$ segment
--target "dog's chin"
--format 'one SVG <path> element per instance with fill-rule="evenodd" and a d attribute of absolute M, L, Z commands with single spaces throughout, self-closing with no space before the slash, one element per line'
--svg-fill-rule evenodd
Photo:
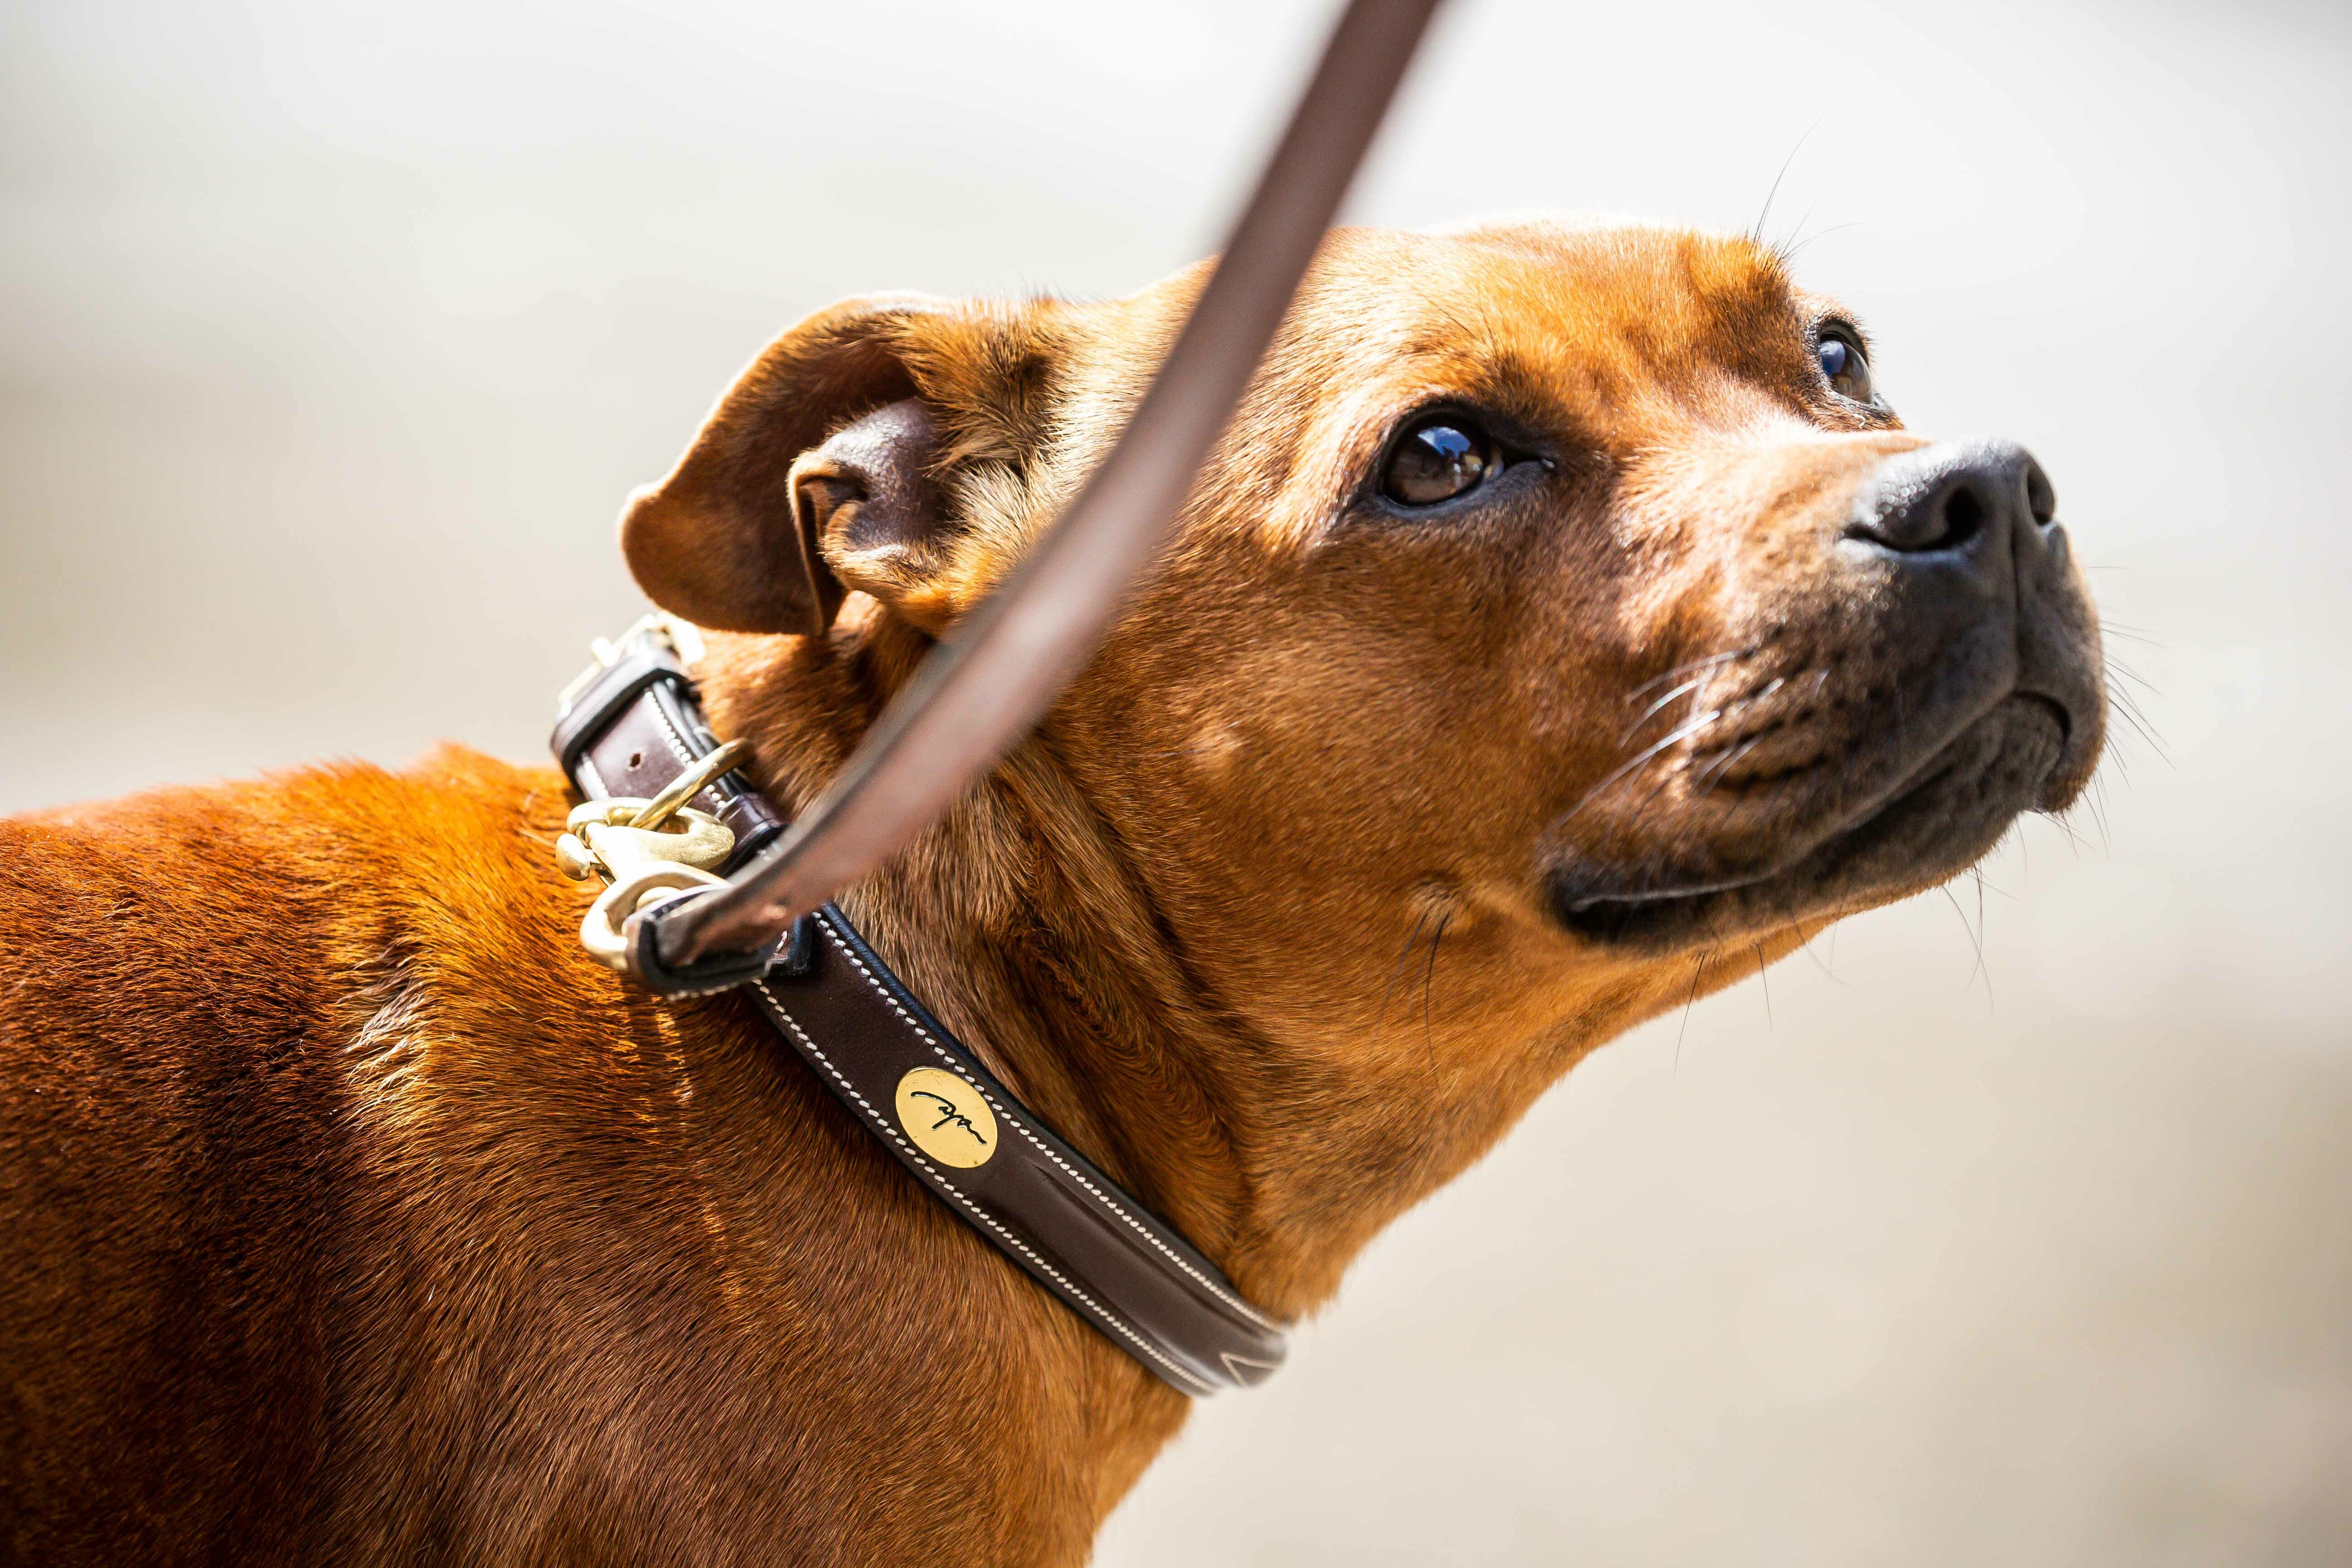
<path fill-rule="evenodd" d="M 1663 955 L 1787 929 L 1794 922 L 1851 914 L 1939 884 L 1970 867 L 1990 850 L 2020 815 L 2042 804 L 2066 746 L 2069 725 L 2063 709 L 2042 697 L 2015 694 L 1962 731 L 1882 801 L 1832 826 L 1824 837 L 1791 823 L 1789 838 L 1813 846 L 1783 864 L 1738 878 L 1707 881 L 1613 877 L 1585 863 L 1559 866 L 1547 878 L 1552 915 L 1562 927 L 1590 942 L 1633 953 Z"/>

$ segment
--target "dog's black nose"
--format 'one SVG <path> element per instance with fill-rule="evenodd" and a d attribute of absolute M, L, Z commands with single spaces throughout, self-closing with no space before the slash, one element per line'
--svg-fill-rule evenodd
<path fill-rule="evenodd" d="M 2042 468 L 2026 449 L 2012 441 L 1985 440 L 1933 446 L 1895 457 L 1880 465 L 1858 497 L 1844 536 L 1901 554 L 1970 552 L 1981 542 L 1996 550 L 2014 541 L 2038 542 L 2055 514 L 2054 492 Z"/>

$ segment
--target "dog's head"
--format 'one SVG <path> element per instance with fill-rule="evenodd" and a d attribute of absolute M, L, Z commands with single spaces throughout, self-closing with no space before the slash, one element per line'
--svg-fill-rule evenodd
<path fill-rule="evenodd" d="M 1679 996 L 1694 952 L 1785 950 L 1789 932 L 1938 883 L 1983 856 L 2021 812 L 2063 808 L 2084 787 L 2103 743 L 2103 675 L 2095 619 L 2043 471 L 2013 443 L 1937 444 L 1905 430 L 1872 376 L 1868 342 L 1847 312 L 1795 285 L 1779 256 L 1745 238 L 1625 225 L 1533 220 L 1436 234 L 1335 233 L 1157 570 L 1049 724 L 1045 739 L 1117 839 L 1160 919 L 1232 1005 L 1270 1032 L 1356 1023 L 1424 932 L 1494 998 L 1548 994 L 1559 1017 L 1558 974 L 1602 975 L 1629 1009 Z M 1198 268 L 1124 301 L 970 305 L 898 296 L 837 306 L 786 333 L 729 393 L 675 473 L 635 500 L 623 526 L 629 563 L 656 602 L 706 626 L 860 639 L 939 635 L 1006 573 L 1115 437 L 1201 286 Z"/>

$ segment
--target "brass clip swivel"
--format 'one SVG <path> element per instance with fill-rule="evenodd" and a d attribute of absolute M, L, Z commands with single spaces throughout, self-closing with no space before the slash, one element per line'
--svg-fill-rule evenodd
<path fill-rule="evenodd" d="M 683 803 L 747 759 L 751 749 L 740 741 L 730 741 L 709 753 L 651 799 L 611 798 L 584 803 L 572 810 L 555 848 L 559 867 L 574 880 L 597 875 L 609 884 L 583 920 L 580 940 L 592 957 L 615 970 L 626 970 L 622 930 L 632 913 L 685 891 L 719 883 L 718 870 L 734 851 L 735 835 L 713 816 Z"/>

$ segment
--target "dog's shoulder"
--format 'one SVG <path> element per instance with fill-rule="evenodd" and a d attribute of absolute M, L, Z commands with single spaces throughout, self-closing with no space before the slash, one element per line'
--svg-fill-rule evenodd
<path fill-rule="evenodd" d="M 756 1016 L 727 997 L 663 1005 L 581 953 L 576 928 L 596 888 L 565 880 L 551 856 L 571 802 L 559 776 L 448 747 L 402 771 L 341 763 L 245 783 L 162 791 L 0 822 L 0 1489 L 37 1500 L 21 1540 L 82 1543 L 90 1558 L 142 1560 L 266 1517 L 253 1556 L 304 1556 L 297 1531 L 346 1528 L 306 1511 L 309 1488 L 343 1495 L 372 1528 L 415 1532 L 468 1486 L 497 1492 L 508 1468 L 566 1466 L 604 1486 L 628 1464 L 578 1434 L 698 1433 L 704 1411 L 646 1414 L 643 1368 L 611 1343 L 690 1345 L 665 1366 L 737 1356 L 716 1386 L 774 1376 L 779 1343 L 813 1368 L 844 1361 L 820 1328 L 738 1333 L 729 1303 L 754 1290 L 789 1322 L 870 1311 L 873 1279 L 844 1268 L 848 1255 L 888 1279 L 910 1254 L 973 1246 L 803 1073 L 781 1073 Z M 404 1411 L 393 1437 L 360 1452 L 340 1446 L 354 1409 Z"/>
<path fill-rule="evenodd" d="M 412 929 L 425 939 L 464 921 L 471 942 L 490 931 L 485 903 L 509 916 L 528 906 L 569 907 L 565 885 L 551 874 L 551 847 L 569 802 L 552 770 L 517 768 L 451 745 L 401 772 L 346 762 L 248 781 L 164 789 L 0 820 L 0 935 L 21 981 L 46 973 L 139 991 L 141 973 L 290 979 L 349 968 L 352 948 Z"/>
<path fill-rule="evenodd" d="M 428 992 L 442 999 L 442 1029 L 456 1037 L 512 1025 L 514 1006 L 536 1002 L 548 1017 L 577 1011 L 583 990 L 609 1002 L 607 976 L 573 958 L 573 932 L 589 894 L 554 873 L 551 847 L 570 803 L 559 776 L 446 746 L 404 771 L 341 763 L 242 782 L 162 790 L 0 821 L 0 942 L 9 982 L 0 992 L 0 1075 L 17 1096 L 45 1081 L 89 1104 L 132 1096 L 149 1106 L 190 1086 L 291 1072 L 354 1071 L 353 1042 L 382 1039 L 387 1021 L 415 1014 Z"/>

